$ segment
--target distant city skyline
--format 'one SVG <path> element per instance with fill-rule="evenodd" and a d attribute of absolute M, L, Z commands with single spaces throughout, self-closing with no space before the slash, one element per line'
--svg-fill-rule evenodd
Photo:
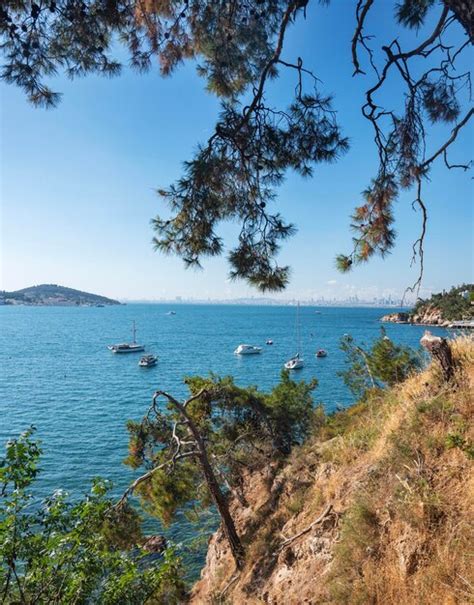
<path fill-rule="evenodd" d="M 334 305 L 356 305 L 396 306 L 413 304 L 419 298 L 429 298 L 435 291 L 422 288 L 418 293 L 409 289 L 401 293 L 389 291 L 379 295 L 376 287 L 361 292 L 361 296 L 355 293 L 345 297 L 336 295 L 332 292 L 327 295 L 314 293 L 308 298 L 297 296 L 290 297 L 287 291 L 265 295 L 256 291 L 245 297 L 233 297 L 229 298 L 217 297 L 200 297 L 192 296 L 188 297 L 179 295 L 172 296 L 135 298 L 117 297 L 120 302 L 139 303 L 176 304 L 199 303 L 225 303 L 273 305 Z M 64 284 L 55 284 L 33 284 L 29 286 L 36 286 L 55 285 L 64 286 Z M 94 295 L 104 295 L 104 292 L 88 292 Z M 9 292 L 13 291 L 0 289 L 0 296 L 4 291 Z M 68 288 L 78 290 L 69 284 Z M 333 280 L 330 285 L 335 285 Z"/>
<path fill-rule="evenodd" d="M 113 80 L 91 76 L 71 82 L 62 76 L 53 79 L 53 87 L 65 94 L 59 108 L 47 111 L 31 107 L 19 89 L 1 84 L 1 232 L 0 289 L 13 290 L 40 283 L 55 283 L 120 299 L 161 299 L 165 298 L 236 299 L 261 295 L 243 282 L 230 282 L 225 257 L 203 260 L 204 271 L 186 271 L 180 259 L 160 255 L 152 250 L 150 218 L 167 212 L 154 189 L 170 185 L 181 174 L 182 162 L 190 158 L 193 149 L 210 135 L 218 112 L 218 101 L 205 91 L 193 64 L 185 64 L 169 79 L 161 79 L 155 69 L 144 76 L 125 69 L 123 75 Z M 375 172 L 377 160 L 369 124 L 361 116 L 360 103 L 369 79 L 352 77 L 349 43 L 354 28 L 351 11 L 324 9 L 310 5 L 308 11 L 318 10 L 317 19 L 299 20 L 289 32 L 284 56 L 291 59 L 301 54 L 322 80 L 322 92 L 334 92 L 334 105 L 345 134 L 351 138 L 351 150 L 335 164 L 316 166 L 313 179 L 304 180 L 291 173 L 277 192 L 276 208 L 298 228 L 298 233 L 283 246 L 279 261 L 292 267 L 291 281 L 286 292 L 267 296 L 278 299 L 348 299 L 399 298 L 418 276 L 419 264 L 411 267 L 412 245 L 420 233 L 420 215 L 412 210 L 413 191 L 403 192 L 395 208 L 398 237 L 394 252 L 384 260 L 377 258 L 344 276 L 335 271 L 335 254 L 351 250 L 350 215 Z M 425 274 L 420 296 L 473 280 L 473 221 L 471 176 L 461 171 L 447 171 L 441 160 L 433 168 L 424 195 L 429 214 L 425 253 Z M 472 126 L 461 133 L 452 159 L 467 160 L 472 156 Z M 394 36 L 392 21 L 384 19 L 383 7 L 374 7 L 373 17 L 380 35 Z M 272 84 L 272 96 L 281 101 L 293 85 L 286 76 Z M 221 233 L 229 250 L 239 233 L 235 225 L 223 225 Z"/>

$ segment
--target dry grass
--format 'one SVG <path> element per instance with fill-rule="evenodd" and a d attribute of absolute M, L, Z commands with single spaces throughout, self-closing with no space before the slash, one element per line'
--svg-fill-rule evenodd
<path fill-rule="evenodd" d="M 458 366 L 455 384 L 448 386 L 441 384 L 437 367 L 432 366 L 422 373 L 409 379 L 396 394 L 396 405 L 387 402 L 381 405 L 390 407 L 378 440 L 367 454 L 366 462 L 372 471 L 352 495 L 342 522 L 340 540 L 334 551 L 335 556 L 329 576 L 328 591 L 332 603 L 403 603 L 407 605 L 458 604 L 474 602 L 472 564 L 469 558 L 469 544 L 473 544 L 472 523 L 473 519 L 472 436 L 472 384 L 474 357 L 472 339 L 464 338 L 454 342 L 453 349 Z M 361 515 L 361 501 L 365 512 Z"/>
<path fill-rule="evenodd" d="M 303 446 L 294 451 L 287 465 L 275 478 L 282 484 L 278 497 L 251 527 L 246 568 L 226 595 L 229 603 L 298 603 L 307 602 L 340 605 L 466 605 L 474 602 L 472 565 L 474 476 L 472 470 L 474 431 L 473 415 L 474 341 L 466 336 L 453 341 L 452 347 L 457 364 L 456 378 L 451 385 L 442 384 L 438 367 L 433 365 L 390 391 L 373 391 L 364 402 L 315 425 L 313 437 Z M 277 556 L 282 537 L 294 536 L 318 517 L 329 504 L 333 506 L 337 520 L 305 534 Z M 262 490 L 253 495 L 250 489 L 247 501 L 262 500 Z M 207 602 L 201 593 L 195 602 Z"/>

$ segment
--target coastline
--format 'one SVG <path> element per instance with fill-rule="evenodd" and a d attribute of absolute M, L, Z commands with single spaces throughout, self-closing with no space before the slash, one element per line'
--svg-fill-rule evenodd
<path fill-rule="evenodd" d="M 393 313 L 382 316 L 379 321 L 383 323 L 394 323 L 404 325 L 422 326 L 443 328 L 452 329 L 474 329 L 474 320 L 446 320 L 439 316 L 435 317 L 432 314 L 425 318 L 416 315 L 412 316 L 408 313 Z"/>

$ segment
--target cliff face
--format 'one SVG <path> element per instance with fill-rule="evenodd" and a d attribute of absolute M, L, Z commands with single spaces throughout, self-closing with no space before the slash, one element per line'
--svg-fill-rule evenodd
<path fill-rule="evenodd" d="M 403 323 L 407 323 L 429 325 L 436 325 L 448 327 L 452 322 L 444 318 L 443 314 L 441 309 L 432 304 L 427 304 L 417 312 L 411 313 L 401 312 L 389 314 L 382 317 L 380 321 L 384 322 Z"/>
<path fill-rule="evenodd" d="M 425 300 L 419 299 L 412 311 L 408 313 L 404 312 L 389 314 L 381 318 L 381 321 L 400 323 L 408 323 L 432 325 L 437 325 L 449 327 L 453 324 L 457 326 L 470 328 L 474 327 L 474 284 L 463 284 L 463 285 L 451 288 L 451 290 L 433 294 L 429 300 Z"/>
<path fill-rule="evenodd" d="M 273 464 L 244 478 L 242 495 L 232 502 L 232 512 L 246 548 L 246 561 L 243 569 L 237 573 L 224 537 L 219 530 L 210 540 L 206 564 L 191 596 L 191 603 L 268 604 L 358 604 L 373 603 L 415 605 L 468 603 L 473 582 L 467 553 L 472 532 L 469 517 L 469 502 L 474 486 L 472 470 L 472 388 L 474 380 L 474 344 L 466 338 L 457 340 L 452 346 L 458 367 L 456 379 L 450 387 L 442 384 L 438 370 L 434 365 L 392 391 L 372 393 L 366 401 L 315 425 L 312 438 L 303 446 L 295 450 L 287 463 Z"/>

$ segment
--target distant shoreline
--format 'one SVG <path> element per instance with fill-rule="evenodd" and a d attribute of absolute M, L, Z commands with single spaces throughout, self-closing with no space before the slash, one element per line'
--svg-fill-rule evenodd
<path fill-rule="evenodd" d="M 125 299 L 121 304 L 138 305 L 166 305 L 173 306 L 200 305 L 231 306 L 288 307 L 296 306 L 299 302 L 300 307 L 325 308 L 373 308 L 406 310 L 411 308 L 411 306 L 404 306 L 402 307 L 397 304 L 363 302 L 359 303 L 339 301 L 333 303 L 327 302 L 292 301 L 272 302 L 256 301 L 256 302 L 217 300 L 202 301 L 198 300 L 175 301 L 173 300 L 153 301 L 131 300 Z"/>
<path fill-rule="evenodd" d="M 72 303 L 14 303 L 0 304 L 0 306 L 11 307 L 25 306 L 30 307 L 66 307 L 70 308 L 79 307 L 83 308 L 123 306 L 143 306 L 147 305 L 173 307 L 198 306 L 229 306 L 252 307 L 295 307 L 297 303 L 289 302 L 273 303 L 258 302 L 252 303 L 248 302 L 230 301 L 137 301 L 125 300 L 112 304 L 102 304 Z M 301 308 L 315 308 L 319 309 L 342 308 L 353 309 L 358 308 L 365 309 L 369 308 L 378 309 L 400 309 L 405 310 L 411 307 L 400 307 L 395 305 L 363 303 L 358 304 L 350 303 L 307 303 L 300 303 Z"/>

